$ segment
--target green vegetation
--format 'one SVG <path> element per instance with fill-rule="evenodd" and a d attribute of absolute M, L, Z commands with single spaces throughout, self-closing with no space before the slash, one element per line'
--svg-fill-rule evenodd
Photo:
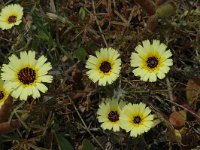
<path fill-rule="evenodd" d="M 199 149 L 200 141 L 200 18 L 200 4 L 198 0 L 176 0 L 172 1 L 164 0 L 143 0 L 143 4 L 138 0 L 41 0 L 0 0 L 0 10 L 9 4 L 14 3 L 20 4 L 23 8 L 23 18 L 21 23 L 7 30 L 0 30 L 0 65 L 4 64 L 9 62 L 8 57 L 15 53 L 18 57 L 21 51 L 25 51 L 32 50 L 36 52 L 36 58 L 44 55 L 51 64 L 53 69 L 48 73 L 53 76 L 53 82 L 46 84 L 49 90 L 45 93 L 41 93 L 41 98 L 33 99 L 30 95 L 25 102 L 14 98 L 12 106 L 9 102 L 5 106 L 1 108 L 4 112 L 2 116 L 0 111 L 0 150 L 69 150 L 74 149 L 83 150 L 104 149 L 113 150 L 120 149 L 141 150 L 148 149 L 153 150 L 160 149 L 164 150 L 173 149 Z M 146 133 L 134 138 L 123 130 L 116 132 L 105 130 L 101 128 L 97 118 L 97 110 L 102 100 L 107 98 L 114 98 L 133 103 L 143 102 L 148 106 L 156 117 L 155 126 Z M 145 40 L 151 40 L 156 39 L 166 44 L 172 53 L 173 65 L 163 80 L 158 79 L 156 82 L 146 82 L 142 81 L 132 73 L 133 69 L 130 64 L 131 53 L 135 51 L 135 47 L 140 44 Z M 95 55 L 95 51 L 106 47 L 111 47 L 117 50 L 120 54 L 121 62 L 121 71 L 118 79 L 110 85 L 104 86 L 100 86 L 89 79 L 86 73 L 85 65 L 89 55 Z"/>

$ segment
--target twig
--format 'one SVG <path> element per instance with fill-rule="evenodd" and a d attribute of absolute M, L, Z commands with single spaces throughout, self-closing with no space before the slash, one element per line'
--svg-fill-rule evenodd
<path fill-rule="evenodd" d="M 168 78 L 166 78 L 167 87 L 170 100 L 173 101 L 174 101 L 172 90 L 172 88 L 170 82 Z"/>
<path fill-rule="evenodd" d="M 16 116 L 24 127 L 29 131 L 30 129 L 29 128 L 25 123 L 20 117 L 14 109 L 14 112 Z"/>
<path fill-rule="evenodd" d="M 81 97 L 85 97 L 88 93 L 89 92 L 79 92 L 77 93 L 70 98 L 73 100 L 75 100 Z"/>
<path fill-rule="evenodd" d="M 72 104 L 75 110 L 81 121 L 83 125 L 83 127 L 92 137 L 99 146 L 102 150 L 104 148 L 102 146 L 96 138 L 90 131 L 87 126 L 80 114 L 73 102 L 71 98 L 68 96 L 68 97 Z"/>
<path fill-rule="evenodd" d="M 8 120 L 9 120 L 10 122 L 13 117 L 16 111 L 17 110 L 22 107 L 25 102 L 26 101 L 22 101 L 21 103 L 14 108 L 13 113 L 12 111 Z"/>
<path fill-rule="evenodd" d="M 22 125 L 29 131 L 30 129 L 28 127 L 20 117 L 17 113 L 17 110 L 22 107 L 25 102 L 24 100 L 23 102 L 22 102 L 17 106 L 16 107 L 11 114 L 9 118 L 9 121 L 11 121 L 11 119 L 12 119 L 15 114 L 16 116 Z"/>
<path fill-rule="evenodd" d="M 114 10 L 114 12 L 122 21 L 122 22 L 126 24 L 127 27 L 127 23 L 128 21 L 116 10 Z"/>
<path fill-rule="evenodd" d="M 105 45 L 106 45 L 107 48 L 108 46 L 107 42 L 104 36 L 101 28 L 99 24 L 99 22 L 96 16 L 95 5 L 94 4 L 94 0 L 92 0 L 92 4 L 94 16 L 96 23 L 100 32 L 100 33 Z"/>
<path fill-rule="evenodd" d="M 181 105 L 175 102 L 170 100 L 164 99 L 164 100 L 169 102 L 183 109 L 188 112 L 192 115 L 200 122 L 200 116 L 193 111 L 192 108 L 191 108 L 187 105 Z M 160 98 L 158 96 L 154 96 L 157 97 L 155 98 L 159 100 Z"/>

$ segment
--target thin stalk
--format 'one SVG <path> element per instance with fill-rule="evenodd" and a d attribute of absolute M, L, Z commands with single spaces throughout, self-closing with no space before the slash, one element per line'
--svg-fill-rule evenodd
<path fill-rule="evenodd" d="M 73 102 L 69 96 L 68 97 L 74 108 L 81 121 L 83 125 L 82 127 L 91 135 L 94 140 L 99 146 L 102 150 L 103 149 L 102 145 L 101 145 L 94 135 L 91 133 L 83 119 L 80 114 Z"/>

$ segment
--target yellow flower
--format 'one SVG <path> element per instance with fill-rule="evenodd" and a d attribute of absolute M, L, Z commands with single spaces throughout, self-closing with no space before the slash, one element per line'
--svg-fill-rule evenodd
<path fill-rule="evenodd" d="M 120 71 L 121 67 L 121 61 L 118 57 L 120 56 L 118 52 L 112 48 L 101 48 L 99 52 L 98 50 L 96 53 L 96 57 L 91 55 L 89 57 L 86 63 L 86 68 L 87 68 L 90 70 L 86 73 L 88 76 L 94 83 L 98 81 L 98 84 L 102 86 L 105 86 L 106 84 L 110 84 L 114 82 L 119 76 Z"/>
<path fill-rule="evenodd" d="M 12 96 L 15 98 L 20 98 L 20 100 L 26 100 L 28 96 L 33 96 L 31 97 L 36 98 L 40 97 L 40 95 L 39 91 L 43 92 L 44 94 L 47 90 L 47 87 L 41 82 L 51 83 L 53 78 L 51 75 L 47 75 L 49 70 L 53 68 L 49 62 L 45 63 L 47 60 L 47 58 L 43 56 L 39 57 L 38 61 L 35 58 L 35 52 L 33 51 L 24 52 L 20 52 L 20 53 L 20 59 L 15 55 L 14 54 L 9 57 L 9 63 L 7 64 L 3 64 L 1 76 L 3 80 L 5 80 L 4 88 L 8 91 L 10 91 Z"/>
<path fill-rule="evenodd" d="M 169 58 L 173 55 L 172 54 L 170 50 L 166 50 L 167 46 L 159 41 L 157 40 L 153 40 L 153 44 L 150 44 L 149 40 L 146 40 L 142 42 L 143 44 L 143 46 L 139 45 L 135 48 L 136 52 L 133 52 L 131 56 L 131 66 L 134 67 L 133 74 L 134 72 L 135 76 L 140 76 L 140 79 L 144 81 L 156 82 L 158 76 L 159 80 L 164 78 L 166 73 L 170 70 L 170 66 L 174 65 L 173 64 L 173 60 Z"/>
<path fill-rule="evenodd" d="M 7 6 L 2 9 L 0 13 L 0 27 L 2 30 L 6 30 L 11 28 L 15 25 L 19 25 L 21 22 L 21 21 L 23 14 L 23 7 L 22 7 L 18 4 L 11 4 Z"/>
<path fill-rule="evenodd" d="M 130 103 L 125 106 L 124 107 L 121 114 L 120 118 L 121 122 L 121 128 L 126 130 L 126 132 L 129 132 L 130 130 L 130 134 L 132 137 L 136 137 L 139 135 L 143 134 L 143 133 L 148 131 L 153 127 L 154 123 L 153 121 L 154 117 L 154 116 L 150 114 L 151 112 L 151 111 L 144 103 L 134 104 L 133 104 Z"/>
<path fill-rule="evenodd" d="M 102 123 L 101 126 L 104 130 L 107 129 L 115 131 L 115 132 L 120 130 L 120 118 L 119 120 L 121 113 L 123 106 L 124 108 L 125 102 L 121 101 L 119 101 L 116 99 L 106 99 L 106 101 L 101 103 L 97 112 L 98 117 L 97 117 L 99 122 Z"/>
<path fill-rule="evenodd" d="M 2 106 L 4 102 L 8 97 L 9 96 L 9 92 L 8 91 L 4 89 L 3 84 L 4 86 L 4 81 L 0 79 L 0 108 Z"/>

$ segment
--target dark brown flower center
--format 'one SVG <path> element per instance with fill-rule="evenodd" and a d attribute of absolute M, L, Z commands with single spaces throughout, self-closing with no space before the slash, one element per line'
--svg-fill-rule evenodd
<path fill-rule="evenodd" d="M 149 57 L 147 61 L 147 65 L 149 68 L 153 68 L 157 67 L 158 63 L 158 59 L 155 57 Z"/>
<path fill-rule="evenodd" d="M 0 100 L 4 98 L 4 94 L 3 91 L 0 91 Z"/>
<path fill-rule="evenodd" d="M 10 23 L 15 23 L 17 19 L 17 17 L 15 16 L 9 16 L 8 21 Z"/>
<path fill-rule="evenodd" d="M 36 74 L 35 70 L 32 69 L 28 67 L 24 68 L 23 69 L 19 71 L 18 75 L 18 79 L 24 84 L 27 85 L 25 84 L 30 84 L 34 82 L 36 78 Z"/>
<path fill-rule="evenodd" d="M 134 117 L 133 121 L 135 124 L 139 124 L 141 121 L 141 117 L 139 116 L 135 116 L 137 117 Z"/>
<path fill-rule="evenodd" d="M 104 73 L 108 73 L 111 69 L 111 64 L 109 62 L 105 61 L 103 62 L 102 62 L 100 66 L 100 70 Z"/>
<path fill-rule="evenodd" d="M 119 120 L 119 115 L 117 111 L 112 111 L 108 114 L 108 118 L 111 122 L 115 122 Z"/>

